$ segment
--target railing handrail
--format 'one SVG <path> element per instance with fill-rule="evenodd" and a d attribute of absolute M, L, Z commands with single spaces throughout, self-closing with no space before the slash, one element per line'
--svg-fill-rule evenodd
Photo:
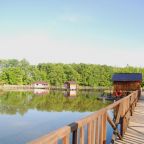
<path fill-rule="evenodd" d="M 86 124 L 88 127 L 88 144 L 90 144 L 97 140 L 99 144 L 106 143 L 106 122 L 108 121 L 111 125 L 116 132 L 117 130 L 118 136 L 120 139 L 123 134 L 128 124 L 129 116 L 132 115 L 134 108 L 138 100 L 139 96 L 139 95 L 138 91 L 134 91 L 134 92 L 127 96 L 111 104 L 106 107 L 99 110 L 88 116 L 77 121 L 73 123 L 58 129 L 57 130 L 39 138 L 31 142 L 28 143 L 31 144 L 43 144 L 47 143 L 50 144 L 54 144 L 58 143 L 58 139 L 62 139 L 63 144 L 69 144 L 69 139 L 71 131 L 73 134 L 73 144 L 77 144 L 78 143 L 77 132 L 79 128 L 80 130 L 80 143 L 83 144 L 84 144 L 84 128 L 83 128 Z M 107 112 L 112 109 L 117 109 L 117 113 L 116 116 L 115 121 L 111 119 Z M 121 129 L 121 135 L 117 128 L 117 126 L 121 118 L 122 118 Z M 95 134 L 96 136 L 96 133 L 100 133 L 99 136 L 98 140 L 95 138 L 91 132 L 92 130 Z M 101 127 L 99 128 L 96 126 L 94 126 L 99 123 L 100 123 Z M 92 127 L 97 127 L 97 128 L 94 132 L 94 128 Z"/>

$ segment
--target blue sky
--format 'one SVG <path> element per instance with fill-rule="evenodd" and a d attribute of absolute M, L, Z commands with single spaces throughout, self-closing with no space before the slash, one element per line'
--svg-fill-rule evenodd
<path fill-rule="evenodd" d="M 0 0 L 0 58 L 15 58 L 20 59 L 25 58 L 34 64 L 41 62 L 46 62 L 81 63 L 79 62 L 87 63 L 104 64 L 118 66 L 126 66 L 127 64 L 135 66 L 144 66 L 142 60 L 144 52 L 144 1 L 142 0 L 70 0 L 23 0 Z"/>

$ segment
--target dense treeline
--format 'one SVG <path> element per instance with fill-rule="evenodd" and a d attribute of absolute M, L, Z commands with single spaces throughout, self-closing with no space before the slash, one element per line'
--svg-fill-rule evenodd
<path fill-rule="evenodd" d="M 30 65 L 28 61 L 24 59 L 20 61 L 19 61 L 15 59 L 10 59 L 12 60 L 0 60 L 0 83 L 3 84 L 25 84 L 23 85 L 30 84 L 36 81 L 46 81 L 52 85 L 63 85 L 64 82 L 68 80 L 72 80 L 76 81 L 79 85 L 90 86 L 110 86 L 111 84 L 111 78 L 113 73 L 118 72 L 142 72 L 144 76 L 144 68 L 139 68 L 135 67 L 127 66 L 123 68 L 103 65 L 87 64 L 79 63 L 81 64 L 65 64 L 59 63 L 55 64 L 49 63 L 43 63 L 36 65 Z"/>

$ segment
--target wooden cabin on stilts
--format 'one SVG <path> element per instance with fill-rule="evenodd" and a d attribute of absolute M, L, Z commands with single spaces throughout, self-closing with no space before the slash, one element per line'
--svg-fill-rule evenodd
<path fill-rule="evenodd" d="M 141 73 L 140 73 L 116 73 L 112 76 L 113 86 L 113 96 L 116 97 L 120 97 L 118 98 L 126 96 L 132 92 L 138 90 L 139 90 L 139 96 L 141 92 L 142 75 Z"/>

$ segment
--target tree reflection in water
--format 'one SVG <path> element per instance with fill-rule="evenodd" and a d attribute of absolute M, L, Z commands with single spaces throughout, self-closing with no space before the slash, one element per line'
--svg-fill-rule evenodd
<path fill-rule="evenodd" d="M 16 92 L 8 91 L 6 92 L 1 92 L 0 95 L 0 113 L 3 114 L 14 114 L 18 113 L 22 115 L 26 113 L 29 109 L 36 109 L 39 111 L 54 111 L 58 112 L 65 111 L 70 111 L 75 112 L 73 111 L 82 112 L 92 112 L 97 110 L 108 105 L 110 102 L 107 101 L 104 103 L 101 102 L 103 101 L 97 100 L 97 95 L 98 97 L 99 93 L 95 91 L 78 91 L 77 93 L 73 92 L 59 91 L 50 91 L 39 93 L 38 91 L 30 92 L 26 92 L 20 91 L 22 92 Z M 69 95 L 73 94 L 72 95 L 72 96 Z"/>

